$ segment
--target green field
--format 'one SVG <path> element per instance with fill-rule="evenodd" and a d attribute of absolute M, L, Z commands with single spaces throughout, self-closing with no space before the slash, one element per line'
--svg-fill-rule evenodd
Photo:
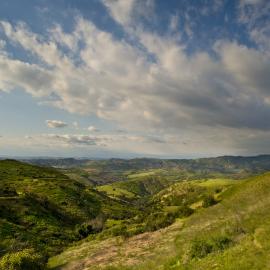
<path fill-rule="evenodd" d="M 233 184 L 235 184 L 238 182 L 235 180 L 229 179 L 215 178 L 213 179 L 209 179 L 203 180 L 205 179 L 195 181 L 195 183 L 201 186 L 206 187 L 212 187 L 225 186 L 229 186 Z"/>
<path fill-rule="evenodd" d="M 164 171 L 160 169 L 155 169 L 157 170 L 150 170 L 143 172 L 133 173 L 128 175 L 127 177 L 130 179 L 139 178 L 148 176 L 152 176 L 158 174 L 159 174 Z"/>
<path fill-rule="evenodd" d="M 99 186 L 96 188 L 98 191 L 106 193 L 109 197 L 118 198 L 134 198 L 136 197 L 135 194 L 132 193 L 127 190 L 119 188 L 113 185 L 105 185 L 103 186 Z"/>

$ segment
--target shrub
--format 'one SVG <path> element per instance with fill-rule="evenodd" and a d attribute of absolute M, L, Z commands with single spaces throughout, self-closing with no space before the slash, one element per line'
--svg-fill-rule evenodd
<path fill-rule="evenodd" d="M 194 213 L 194 210 L 187 206 L 183 206 L 181 207 L 180 207 L 176 214 L 178 218 L 179 217 L 187 217 Z"/>
<path fill-rule="evenodd" d="M 122 235 L 123 236 L 127 236 L 128 234 L 126 225 L 117 225 L 119 226 L 114 226 L 111 230 L 112 237 L 113 236 L 118 236 Z"/>
<path fill-rule="evenodd" d="M 225 236 L 219 236 L 212 239 L 213 246 L 213 249 L 216 251 L 221 251 L 225 249 L 232 244 L 232 241 L 229 237 Z"/>
<path fill-rule="evenodd" d="M 94 233 L 94 231 L 92 225 L 85 223 L 84 224 L 78 225 L 76 226 L 76 230 L 80 237 L 83 238 L 87 237 L 90 234 Z"/>
<path fill-rule="evenodd" d="M 157 212 L 158 213 L 150 214 L 148 217 L 146 221 L 146 230 L 149 231 L 154 231 L 168 226 L 172 224 L 175 220 L 175 214 L 171 213 Z"/>
<path fill-rule="evenodd" d="M 225 236 L 218 236 L 210 239 L 196 239 L 192 241 L 191 245 L 190 254 L 191 258 L 202 258 L 208 255 L 209 253 L 221 251 L 227 248 L 231 245 L 232 241 L 229 237 Z"/>
<path fill-rule="evenodd" d="M 197 239 L 193 241 L 191 246 L 190 253 L 191 258 L 202 258 L 206 256 L 213 251 L 213 247 L 210 242 L 206 240 L 201 240 Z"/>
<path fill-rule="evenodd" d="M 13 253 L 7 254 L 1 258 L 0 263 L 0 270 L 41 270 L 45 269 L 45 265 L 46 263 L 44 258 L 40 255 L 34 252 L 34 250 L 30 249 L 27 249 Z"/>
<path fill-rule="evenodd" d="M 18 196 L 18 195 L 15 188 L 11 187 L 5 187 L 1 190 L 0 191 L 0 196 L 4 197 L 7 196 L 7 197 L 14 196 Z"/>
<path fill-rule="evenodd" d="M 205 208 L 212 206 L 216 204 L 217 204 L 217 202 L 213 196 L 211 195 L 206 196 L 203 200 L 203 204 L 201 205 Z"/>
<path fill-rule="evenodd" d="M 94 219 L 86 223 L 81 224 L 77 225 L 76 226 L 76 230 L 77 236 L 78 234 L 80 238 L 84 238 L 91 234 L 93 234 L 98 233 L 102 231 L 104 226 L 104 218 L 101 216 L 99 216 Z"/>

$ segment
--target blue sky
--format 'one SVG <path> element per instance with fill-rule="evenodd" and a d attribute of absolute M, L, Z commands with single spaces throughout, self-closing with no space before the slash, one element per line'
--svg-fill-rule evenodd
<path fill-rule="evenodd" d="M 270 78 L 270 2 L 266 0 L 182 0 L 57 0 L 30 0 L 26 1 L 2 0 L 0 7 L 0 155 L 20 156 L 133 157 L 139 156 L 168 157 L 197 157 L 229 154 L 252 155 L 270 152 Z"/>

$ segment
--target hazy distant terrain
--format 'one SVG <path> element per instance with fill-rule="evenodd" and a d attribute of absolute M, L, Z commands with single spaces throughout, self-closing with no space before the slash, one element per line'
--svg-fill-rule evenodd
<path fill-rule="evenodd" d="M 136 175 L 138 171 L 142 172 L 150 170 L 157 170 L 159 175 L 174 175 L 178 178 L 185 179 L 193 178 L 213 177 L 226 175 L 230 177 L 239 179 L 249 175 L 262 173 L 268 171 L 270 167 L 270 155 L 262 155 L 251 157 L 231 156 L 223 156 L 215 158 L 187 159 L 155 159 L 147 158 L 125 159 L 106 159 L 102 160 L 80 159 L 69 158 L 57 159 L 29 159 L 24 161 L 37 165 L 44 166 L 50 166 L 61 169 L 67 173 L 73 173 L 78 174 L 87 181 L 97 184 L 108 183 L 121 180 L 127 180 L 133 173 Z"/>

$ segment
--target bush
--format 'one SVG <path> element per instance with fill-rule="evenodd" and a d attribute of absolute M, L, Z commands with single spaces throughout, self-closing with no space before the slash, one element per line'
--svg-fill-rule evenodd
<path fill-rule="evenodd" d="M 206 256 L 213 251 L 213 246 L 208 241 L 204 240 L 199 240 L 197 239 L 193 241 L 191 246 L 190 253 L 191 258 L 202 258 Z"/>
<path fill-rule="evenodd" d="M 45 265 L 46 263 L 44 258 L 40 255 L 34 252 L 34 250 L 30 249 L 27 249 L 13 253 L 7 254 L 1 258 L 0 263 L 0 270 L 41 270 L 45 269 Z"/>
<path fill-rule="evenodd" d="M 92 225 L 87 223 L 84 223 L 76 226 L 76 231 L 80 238 L 84 238 L 91 234 L 97 233 L 97 232 L 93 227 Z"/>
<path fill-rule="evenodd" d="M 183 217 L 187 217 L 194 213 L 194 210 L 187 206 L 183 206 L 181 207 L 180 207 L 176 214 L 177 216 L 177 217 L 181 218 Z"/>
<path fill-rule="evenodd" d="M 126 225 L 117 225 L 119 226 L 114 226 L 111 230 L 112 237 L 113 236 L 128 236 L 127 227 Z"/>
<path fill-rule="evenodd" d="M 160 228 L 164 228 L 172 224 L 175 220 L 175 214 L 171 213 L 157 212 L 158 213 L 150 214 L 146 221 L 146 230 L 149 231 L 154 231 L 160 229 Z"/>
<path fill-rule="evenodd" d="M 9 197 L 18 196 L 18 195 L 15 188 L 11 187 L 4 187 L 4 188 L 0 190 L 0 196 L 5 197 L 5 196 Z"/>
<path fill-rule="evenodd" d="M 206 196 L 203 200 L 203 204 L 201 205 L 205 208 L 212 206 L 216 204 L 217 204 L 217 202 L 213 196 L 211 195 Z"/>
<path fill-rule="evenodd" d="M 220 236 L 209 239 L 196 239 L 192 241 L 191 245 L 190 254 L 191 258 L 202 258 L 206 256 L 210 253 L 224 250 L 225 249 L 232 243 L 231 239 L 226 236 Z"/>
<path fill-rule="evenodd" d="M 221 251 L 225 249 L 232 244 L 232 240 L 229 237 L 225 236 L 220 236 L 212 239 L 213 245 L 213 249 L 216 251 Z"/>
<path fill-rule="evenodd" d="M 76 226 L 76 230 L 77 236 L 78 234 L 80 238 L 84 238 L 91 234 L 95 234 L 100 232 L 103 230 L 104 224 L 104 218 L 101 216 L 100 216 L 86 223 L 80 224 Z"/>

